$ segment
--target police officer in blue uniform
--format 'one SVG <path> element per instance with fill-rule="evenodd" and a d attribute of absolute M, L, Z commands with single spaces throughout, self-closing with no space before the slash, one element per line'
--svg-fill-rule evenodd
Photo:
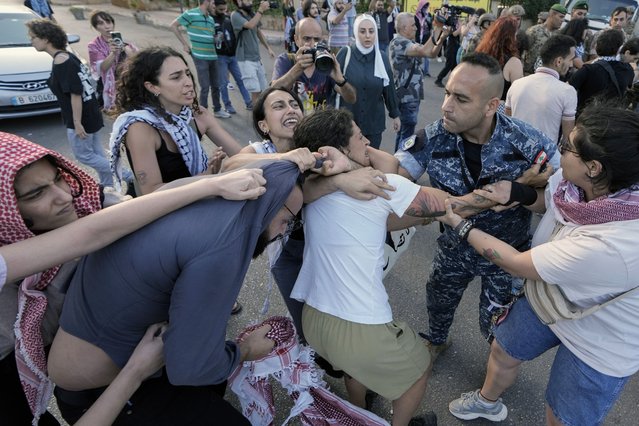
<path fill-rule="evenodd" d="M 420 137 L 413 136 L 404 141 L 395 155 L 400 161 L 400 173 L 415 180 L 425 173 L 429 176 L 431 185 L 456 197 L 500 180 L 515 180 L 538 161 L 548 159 L 555 170 L 559 167 L 559 157 L 555 144 L 532 126 L 498 112 L 499 101 L 503 88 L 503 77 L 498 61 L 484 54 L 472 54 L 465 57 L 452 73 L 447 85 L 442 110 L 443 118 L 425 128 Z M 428 333 L 423 333 L 433 357 L 449 346 L 448 333 L 455 311 L 468 284 L 476 276 L 480 276 L 482 285 L 479 307 L 479 320 L 481 333 L 490 341 L 493 316 L 512 300 L 514 277 L 478 255 L 459 235 L 459 231 L 443 226 L 431 272 L 427 283 Z M 529 249 L 531 212 L 521 205 L 498 212 L 487 209 L 469 218 L 474 226 L 522 250 Z"/>

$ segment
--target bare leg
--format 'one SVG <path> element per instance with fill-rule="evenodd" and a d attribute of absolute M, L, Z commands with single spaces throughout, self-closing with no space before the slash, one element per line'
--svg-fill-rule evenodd
<path fill-rule="evenodd" d="M 496 401 L 506 389 L 512 385 L 516 379 L 521 361 L 514 358 L 507 354 L 495 340 L 493 340 L 487 367 L 487 372 L 484 383 L 480 391 L 483 397 L 492 401 Z"/>
<path fill-rule="evenodd" d="M 393 411 L 392 426 L 407 426 L 421 402 L 427 385 L 427 380 L 430 374 L 430 369 L 419 379 L 398 399 L 392 402 Z"/>
<path fill-rule="evenodd" d="M 361 408 L 365 408 L 366 403 L 365 398 L 367 388 L 356 380 L 345 373 L 344 377 L 345 387 L 346 387 L 349 399 L 349 402 Z"/>
<path fill-rule="evenodd" d="M 549 426 L 563 426 L 563 423 L 558 419 L 556 417 L 547 403 L 546 405 L 546 425 Z"/>

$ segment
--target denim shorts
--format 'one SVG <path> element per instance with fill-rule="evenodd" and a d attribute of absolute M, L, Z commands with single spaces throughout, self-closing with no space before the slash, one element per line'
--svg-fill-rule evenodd
<path fill-rule="evenodd" d="M 587 365 L 566 348 L 548 326 L 539 320 L 525 298 L 521 298 L 513 306 L 507 317 L 495 330 L 495 337 L 500 346 L 511 356 L 521 361 L 532 360 L 555 346 L 559 346 L 551 370 L 545 396 L 547 402 L 554 414 L 564 425 L 570 426 L 601 425 L 629 378 L 629 377 L 618 378 L 601 373 Z"/>

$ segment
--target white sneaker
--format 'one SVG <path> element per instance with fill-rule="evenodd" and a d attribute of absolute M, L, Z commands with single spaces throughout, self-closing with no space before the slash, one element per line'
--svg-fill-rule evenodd
<path fill-rule="evenodd" d="M 462 394 L 460 398 L 449 403 L 449 411 L 456 417 L 463 420 L 471 420 L 481 417 L 493 421 L 502 421 L 506 419 L 508 412 L 507 407 L 502 403 L 501 398 L 492 403 L 486 401 L 480 396 L 479 389 L 472 392 Z"/>
<path fill-rule="evenodd" d="M 222 119 L 230 118 L 231 116 L 231 114 L 223 110 L 220 110 L 213 113 L 216 118 L 224 118 Z"/>

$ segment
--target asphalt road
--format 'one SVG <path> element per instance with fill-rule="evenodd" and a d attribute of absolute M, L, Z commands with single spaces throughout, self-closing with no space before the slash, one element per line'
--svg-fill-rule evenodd
<path fill-rule="evenodd" d="M 479 283 L 476 279 L 469 287 L 458 310 L 451 331 L 453 346 L 438 359 L 421 407 L 421 411 L 434 410 L 438 416 L 440 425 L 455 425 L 464 424 L 448 413 L 447 404 L 461 393 L 479 388 L 483 380 L 489 347 L 479 334 L 477 308 Z M 418 230 L 409 249 L 398 262 L 385 281 L 395 316 L 408 322 L 417 330 L 424 330 L 427 323 L 425 300 L 425 283 L 434 253 L 434 245 L 439 229 L 435 224 Z M 552 351 L 534 361 L 525 364 L 516 383 L 502 398 L 509 409 L 509 417 L 502 423 L 508 425 L 536 425 L 544 423 L 544 392 L 554 352 Z M 243 327 L 265 319 L 259 313 L 268 291 L 269 281 L 265 259 L 259 259 L 250 266 L 240 298 L 245 308 L 241 314 L 231 319 L 228 330 L 229 339 L 238 334 Z M 66 141 L 65 130 L 58 114 L 33 118 L 0 121 L 0 130 L 17 134 L 72 157 Z M 162 44 L 180 49 L 180 45 L 170 31 L 155 27 L 138 25 L 133 19 L 117 16 L 117 30 L 140 47 Z M 638 425 L 639 412 L 636 395 L 638 388 L 637 379 L 632 379 L 606 421 L 607 425 Z M 237 91 L 230 91 L 239 114 L 220 122 L 242 145 L 256 138 L 249 113 L 243 109 L 241 100 Z M 67 32 L 81 35 L 81 42 L 74 46 L 81 55 L 88 57 L 86 45 L 96 35 L 87 21 L 76 21 L 66 7 L 56 6 L 56 16 Z M 425 80 L 426 97 L 421 106 L 419 124 L 426 124 L 439 118 L 439 107 L 443 98 L 443 89 L 433 86 L 433 78 Z M 277 422 L 281 423 L 288 415 L 288 411 L 292 405 L 285 392 L 276 392 Z M 270 291 L 271 307 L 268 315 L 286 314 L 286 310 L 276 287 Z M 390 420 L 390 403 L 378 398 L 373 407 L 373 412 Z M 387 130 L 381 148 L 391 151 L 394 146 L 394 134 Z M 338 395 L 345 396 L 345 389 L 341 382 L 327 377 L 328 382 Z M 106 148 L 112 122 L 108 121 L 101 133 Z M 274 62 L 264 51 L 262 56 L 269 76 Z M 435 75 L 443 65 L 431 60 L 431 74 Z M 487 421 L 476 420 L 468 423 L 478 425 L 491 423 Z M 229 392 L 226 396 L 232 401 L 237 402 Z M 280 46 L 273 49 L 278 53 L 284 49 Z M 17 0 L 8 0 L 12 3 L 23 3 Z M 207 143 L 207 150 L 213 146 Z"/>

